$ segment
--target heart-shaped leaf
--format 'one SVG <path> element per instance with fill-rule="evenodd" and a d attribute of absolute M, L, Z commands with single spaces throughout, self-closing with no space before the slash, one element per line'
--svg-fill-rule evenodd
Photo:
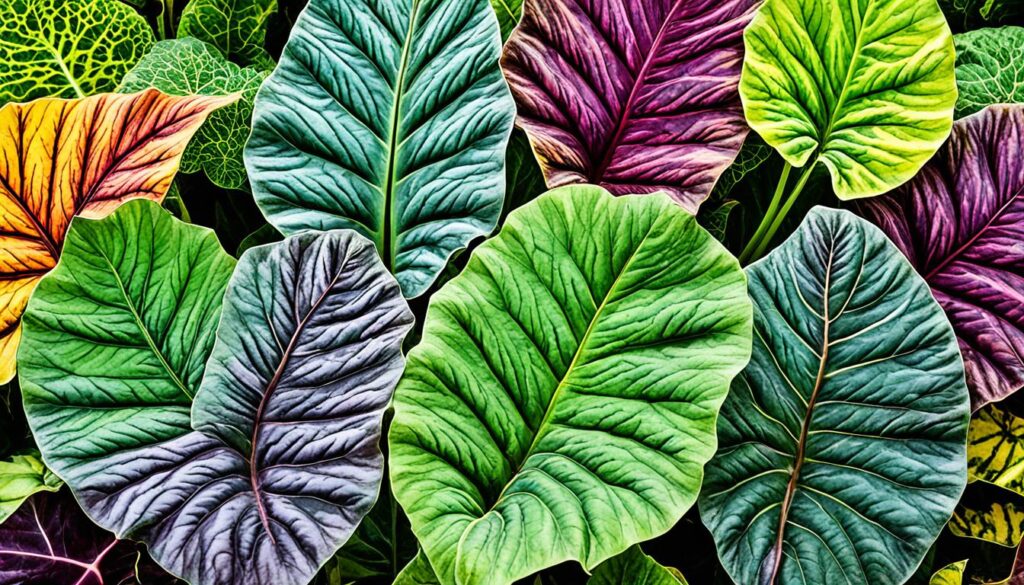
<path fill-rule="evenodd" d="M 959 94 L 955 112 L 958 118 L 977 112 L 990 105 L 1005 103 L 1024 103 L 1024 61 L 1021 57 L 1021 50 L 1024 45 L 1024 28 L 1007 26 L 1000 28 L 987 28 L 956 35 L 954 39 L 956 51 L 956 75 Z"/>
<path fill-rule="evenodd" d="M 372 240 L 408 298 L 418 296 L 430 286 L 453 253 L 492 230 L 502 209 L 504 186 L 504 154 L 516 109 L 497 63 L 501 45 L 495 15 L 487 0 L 311 0 L 297 21 L 278 67 L 257 94 L 252 135 L 244 153 L 254 196 L 269 220 L 286 235 L 306 229 L 352 228 Z"/>
<path fill-rule="evenodd" d="M 589 570 L 633 544 L 666 532 L 694 502 L 701 483 L 702 467 L 715 450 L 714 421 L 730 380 L 748 360 L 751 311 L 738 262 L 667 195 L 616 198 L 597 186 L 570 186 L 550 192 L 511 214 L 499 235 L 477 248 L 464 271 L 431 297 L 421 342 L 412 350 L 395 398 L 395 416 L 389 435 L 392 487 L 442 584 L 506 584 L 561 561 L 578 560 Z"/>
<path fill-rule="evenodd" d="M 9 102 L 24 102 L 43 97 L 79 98 L 98 93 L 113 91 L 122 77 L 147 51 L 153 43 L 153 34 L 145 20 L 131 8 L 116 0 L 6 0 L 0 3 L 0 71 L 0 106 Z"/>
<path fill-rule="evenodd" d="M 126 200 L 134 198 L 162 199 L 170 184 L 186 144 L 212 110 L 234 101 L 235 97 L 171 97 L 151 90 L 134 95 L 103 95 L 77 100 L 40 99 L 28 104 L 7 104 L 0 113 L 0 200 L 0 312 L 0 384 L 13 378 L 22 312 L 40 277 L 56 265 L 68 225 L 73 216 L 102 217 Z"/>
<path fill-rule="evenodd" d="M 882 228 L 930 285 L 933 294 L 946 312 L 958 337 L 974 408 L 1004 398 L 1024 385 L 1024 255 L 1020 242 L 1024 235 L 1024 159 L 1018 152 L 1024 148 L 1024 106 L 993 106 L 978 114 L 956 122 L 951 139 L 916 178 L 888 196 L 860 203 L 858 210 Z"/>
<path fill-rule="evenodd" d="M 879 195 L 912 178 L 948 137 L 957 94 L 954 76 L 954 51 L 951 31 L 936 3 L 928 0 L 852 0 L 848 2 L 822 2 L 818 0 L 766 0 L 744 35 L 746 50 L 740 87 L 747 122 L 794 167 L 823 163 L 831 174 L 834 191 L 841 200 Z"/>
<path fill-rule="evenodd" d="M 32 453 L 14 456 L 8 461 L 0 461 L 0 525 L 21 506 L 24 501 L 36 493 L 43 492 L 55 492 L 59 489 L 63 482 L 47 468 L 43 464 L 37 453 Z"/>
<path fill-rule="evenodd" d="M 666 192 L 691 212 L 709 195 L 719 175 L 734 161 L 747 133 L 737 88 L 742 60 L 742 32 L 755 10 L 756 0 L 651 0 L 642 3 L 620 2 L 590 3 L 573 0 L 526 0 L 522 21 L 506 46 L 502 64 L 519 106 L 518 124 L 527 131 L 551 187 L 580 182 L 599 184 L 616 194 Z"/>
<path fill-rule="evenodd" d="M 382 472 L 378 443 L 382 415 L 402 368 L 401 343 L 413 320 L 395 282 L 382 267 L 370 242 L 349 231 L 298 235 L 277 244 L 250 249 L 243 256 L 227 288 L 215 344 L 209 349 L 230 261 L 209 230 L 180 223 L 153 203 L 138 201 L 100 222 L 74 221 L 61 265 L 42 281 L 27 310 L 20 380 L 29 421 L 47 463 L 67 482 L 93 520 L 121 536 L 144 540 L 158 563 L 195 585 L 248 583 L 305 584 L 346 539 L 375 500 Z M 188 396 L 198 386 L 190 421 Z"/>
<path fill-rule="evenodd" d="M 715 538 L 721 560 L 734 582 L 747 584 L 856 585 L 902 584 L 910 577 L 949 518 L 966 482 L 966 440 L 970 406 L 953 330 L 922 279 L 878 229 L 850 213 L 818 207 L 812 210 L 794 235 L 765 258 L 746 269 L 754 307 L 754 349 L 750 364 L 733 384 L 718 424 L 719 452 L 708 466 L 700 504 L 701 516 Z"/>
<path fill-rule="evenodd" d="M 237 102 L 212 113 L 189 143 L 181 159 L 181 171 L 186 173 L 204 172 L 216 185 L 229 189 L 245 189 L 247 181 L 243 158 L 243 148 L 250 132 L 253 103 L 256 93 L 267 74 L 251 67 L 241 68 L 229 62 L 212 46 L 192 38 L 158 42 L 123 79 L 118 91 L 122 93 L 132 93 L 152 87 L 170 95 L 188 96 L 193 95 L 224 96 L 238 93 L 242 96 Z"/>
<path fill-rule="evenodd" d="M 604 562 L 596 568 L 586 585 L 686 585 L 685 579 L 674 569 L 664 567 L 643 552 L 639 546 L 634 545 L 622 553 Z"/>

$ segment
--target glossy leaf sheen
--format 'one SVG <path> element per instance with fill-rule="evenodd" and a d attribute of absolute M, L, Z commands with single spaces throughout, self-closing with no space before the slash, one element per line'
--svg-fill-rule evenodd
<path fill-rule="evenodd" d="M 209 231 L 179 223 L 151 203 L 130 204 L 103 223 L 77 223 L 71 231 L 96 232 L 91 249 L 69 247 L 59 268 L 41 284 L 27 311 L 21 379 L 27 415 L 47 462 L 67 481 L 93 520 L 123 536 L 144 540 L 157 562 L 194 585 L 250 583 L 305 584 L 345 540 L 376 498 L 383 463 L 378 445 L 382 414 L 402 368 L 401 341 L 413 320 L 394 280 L 384 271 L 370 243 L 350 231 L 298 235 L 278 244 L 253 248 L 243 256 L 229 284 L 212 354 L 208 349 L 226 273 L 209 263 L 231 264 Z M 116 339 L 95 338 L 120 320 L 107 299 L 93 299 L 78 281 L 116 277 L 108 269 L 83 270 L 85 263 L 104 257 L 122 260 L 116 270 L 142 325 L 125 318 L 127 331 L 111 330 Z M 127 342 L 129 333 L 153 340 L 160 345 L 116 350 L 121 369 L 111 370 L 111 341 Z M 144 234 L 162 234 L 179 247 L 155 247 Z M 198 387 L 189 422 L 188 392 Z M 64 296 L 69 293 L 81 298 L 77 307 Z M 113 296 L 117 287 L 97 287 Z"/>
<path fill-rule="evenodd" d="M 487 0 L 311 0 L 295 24 L 280 63 L 257 95 L 252 135 L 244 153 L 255 198 L 269 221 L 286 234 L 308 229 L 352 228 L 374 241 L 387 267 L 395 274 L 407 298 L 424 293 L 454 252 L 493 229 L 502 208 L 504 185 L 504 154 L 516 109 L 497 64 L 501 44 L 496 19 Z"/>
<path fill-rule="evenodd" d="M 14 376 L 14 360 L 20 334 L 20 320 L 29 297 L 42 275 L 55 266 L 72 216 L 103 217 L 129 198 L 163 199 L 189 139 L 211 111 L 235 100 L 231 97 L 170 97 L 153 90 L 133 95 L 103 95 L 77 100 L 40 99 L 28 104 L 10 104 L 0 109 L 0 188 L 0 304 L 0 384 Z"/>
<path fill-rule="evenodd" d="M 422 340 L 413 350 L 395 398 L 395 416 L 389 436 L 392 487 L 442 584 L 506 584 L 563 561 L 577 560 L 590 569 L 635 543 L 666 532 L 692 504 L 700 487 L 703 465 L 715 450 L 714 421 L 730 380 L 749 357 L 750 308 L 737 262 L 689 215 L 664 195 L 616 198 L 597 186 L 571 186 L 552 191 L 510 215 L 500 234 L 477 248 L 464 271 L 431 297 Z"/>
<path fill-rule="evenodd" d="M 935 0 L 856 0 L 821 2 L 817 0 L 766 0 L 744 35 L 746 51 L 740 87 L 747 122 L 794 167 L 822 162 L 831 173 L 833 189 L 841 200 L 880 195 L 913 177 L 948 136 L 957 95 L 954 76 L 954 52 L 951 32 Z"/>
<path fill-rule="evenodd" d="M 146 56 L 125 76 L 119 88 L 120 93 L 131 93 L 153 87 L 169 95 L 187 96 L 192 95 L 221 96 L 242 94 L 237 102 L 212 113 L 190 142 L 181 158 L 181 171 L 185 173 L 205 172 L 212 182 L 227 189 L 245 189 L 247 181 L 243 158 L 243 149 L 251 128 L 251 119 L 254 98 L 266 74 L 251 67 L 241 68 L 229 62 L 212 46 L 192 38 L 158 42 Z"/>
<path fill-rule="evenodd" d="M 957 118 L 977 112 L 990 105 L 1005 103 L 1024 103 L 1024 27 L 1008 27 L 993 29 L 981 29 L 954 36 L 956 52 L 956 73 L 959 95 L 956 107 Z"/>
<path fill-rule="evenodd" d="M 692 213 L 709 194 L 720 174 L 734 161 L 747 133 L 737 89 L 742 58 L 741 32 L 753 14 L 756 0 L 661 0 L 593 3 L 576 0 L 526 0 L 522 22 L 506 46 L 502 64 L 519 106 L 518 124 L 528 132 L 551 187 L 574 183 L 596 183 L 616 194 L 666 192 Z"/>
<path fill-rule="evenodd" d="M 975 409 L 1006 396 L 1024 386 L 1024 271 L 1024 249 L 1020 245 L 1024 228 L 1024 106 L 996 106 L 957 122 L 950 140 L 916 178 L 888 196 L 862 203 L 860 212 L 880 227 L 926 279 L 957 333 Z"/>
<path fill-rule="evenodd" d="M 748 584 L 855 585 L 901 584 L 910 577 L 949 518 L 966 482 L 965 444 L 969 414 L 968 394 L 953 332 L 926 285 L 879 230 L 848 212 L 816 207 L 794 235 L 765 258 L 747 268 L 749 291 L 754 303 L 754 347 L 752 361 L 733 384 L 718 424 L 719 452 L 708 466 L 700 503 L 701 517 L 715 538 L 721 560 L 735 582 Z"/>
<path fill-rule="evenodd" d="M 121 78 L 147 51 L 153 43 L 153 33 L 143 17 L 117 0 L 4 0 L 0 5 L 0 88 L 0 106 L 9 102 L 24 102 L 43 97 L 76 98 L 114 90 Z"/>

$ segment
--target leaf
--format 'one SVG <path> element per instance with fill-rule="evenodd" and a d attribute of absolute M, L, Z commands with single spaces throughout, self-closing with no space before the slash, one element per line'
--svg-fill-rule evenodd
<path fill-rule="evenodd" d="M 526 0 L 522 21 L 506 46 L 502 64 L 519 107 L 518 125 L 528 133 L 551 188 L 572 183 L 596 183 L 616 194 L 665 192 L 692 213 L 710 193 L 719 175 L 734 161 L 747 133 L 737 89 L 742 58 L 741 34 L 756 8 L 756 0 L 725 0 L 714 2 L 688 2 L 684 0 L 649 0 L 642 10 L 627 2 L 602 3 L 599 8 L 572 0 Z"/>
<path fill-rule="evenodd" d="M 949 141 L 915 179 L 887 196 L 863 203 L 858 209 L 860 213 L 881 227 L 925 279 L 957 332 L 974 409 L 1004 398 L 1024 385 L 1024 307 L 1021 303 L 1024 286 L 1024 250 L 1017 244 L 1024 235 L 1024 200 L 1024 160 L 1015 151 L 1024 147 L 1024 106 L 992 106 L 982 113 L 957 121 Z"/>
<path fill-rule="evenodd" d="M 754 309 L 754 348 L 751 362 L 732 386 L 718 423 L 719 452 L 708 466 L 700 503 L 701 517 L 715 539 L 722 564 L 736 583 L 879 585 L 902 583 L 911 576 L 950 516 L 965 486 L 965 444 L 969 414 L 968 396 L 953 332 L 927 287 L 879 230 L 848 212 L 815 207 L 793 237 L 746 270 Z"/>
<path fill-rule="evenodd" d="M 746 118 L 751 127 L 793 167 L 822 163 L 829 170 L 836 195 L 845 200 L 879 195 L 912 178 L 949 135 L 956 96 L 952 34 L 935 2 L 915 0 L 858 0 L 822 3 L 812 0 L 766 0 L 744 34 L 746 49 L 740 87 Z"/>
<path fill-rule="evenodd" d="M 0 461 L 0 524 L 7 520 L 21 506 L 23 502 L 36 493 L 43 492 L 56 492 L 62 484 L 61 480 L 44 466 L 37 453 L 30 453 L 12 456 L 9 461 Z"/>
<path fill-rule="evenodd" d="M 967 449 L 969 475 L 974 480 L 978 480 L 998 486 L 1024 496 L 1024 419 L 994 405 L 989 405 L 975 413 L 971 420 Z"/>
<path fill-rule="evenodd" d="M 140 552 L 133 543 L 119 540 L 92 524 L 79 508 L 73 497 L 65 491 L 60 493 L 37 493 L 26 501 L 0 528 L 0 582 L 22 585 L 101 585 L 105 583 L 123 585 L 136 582 L 136 567 Z M 146 579 L 146 585 L 155 585 L 159 582 L 169 582 L 164 579 L 157 581 Z"/>
<path fill-rule="evenodd" d="M 500 28 L 502 40 L 507 40 L 514 29 L 518 24 L 522 16 L 524 0 L 491 0 L 491 4 L 497 16 Z"/>
<path fill-rule="evenodd" d="M 0 111 L 0 171 L 0 282 L 0 384 L 13 378 L 22 312 L 40 277 L 56 266 L 68 224 L 73 216 L 102 217 L 130 198 L 162 199 L 177 169 L 182 150 L 210 112 L 234 100 L 227 97 L 181 98 L 165 96 L 153 90 L 131 95 L 103 95 L 77 100 L 40 99 L 28 104 L 7 104 Z"/>
<path fill-rule="evenodd" d="M 414 557 L 398 575 L 393 585 L 440 585 L 430 565 L 422 551 Z"/>
<path fill-rule="evenodd" d="M 277 0 L 190 0 L 182 12 L 177 34 L 178 38 L 191 37 L 210 44 L 217 48 L 224 56 L 241 65 L 258 65 L 263 68 L 268 57 L 264 48 L 268 21 L 277 9 Z"/>
<path fill-rule="evenodd" d="M 756 170 L 769 159 L 774 151 L 756 134 L 748 134 L 734 162 L 722 173 L 717 182 L 710 198 L 714 200 L 720 200 L 728 196 L 744 177 Z"/>
<path fill-rule="evenodd" d="M 573 186 L 554 190 L 512 213 L 499 235 L 477 247 L 463 272 L 431 297 L 421 342 L 409 353 L 409 363 L 395 396 L 395 416 L 389 435 L 392 487 L 441 583 L 506 584 L 563 561 L 578 560 L 589 570 L 635 543 L 666 532 L 692 504 L 699 490 L 702 466 L 714 452 L 714 421 L 729 381 L 747 360 L 750 311 L 738 262 L 665 195 L 617 198 L 596 186 Z"/>
<path fill-rule="evenodd" d="M 193 38 L 157 42 L 146 56 L 126 75 L 119 88 L 120 93 L 132 93 L 153 87 L 169 95 L 186 96 L 225 96 L 242 94 L 238 101 L 211 114 L 185 150 L 181 160 L 181 171 L 187 173 L 204 172 L 214 184 L 229 189 L 245 189 L 247 181 L 243 157 L 243 148 L 250 132 L 253 103 L 256 93 L 266 74 L 254 68 L 241 68 L 227 61 L 211 46 Z"/>
<path fill-rule="evenodd" d="M 1020 22 L 1024 19 L 1024 6 L 1016 0 L 939 0 L 939 3 L 955 30 L 971 29 Z"/>
<path fill-rule="evenodd" d="M 931 578 L 930 585 L 961 585 L 965 568 L 968 561 L 963 560 L 948 565 L 936 572 Z"/>
<path fill-rule="evenodd" d="M 0 106 L 10 102 L 24 102 L 43 97 L 79 98 L 98 93 L 113 91 L 124 74 L 143 56 L 153 43 L 153 34 L 146 21 L 132 9 L 114 0 L 6 0 L 0 4 L 0 64 Z"/>
<path fill-rule="evenodd" d="M 1024 103 L 1024 59 L 1020 59 L 1021 49 L 1024 44 L 1024 28 L 1008 26 L 996 29 L 983 29 L 955 35 L 954 40 L 956 51 L 956 74 L 959 96 L 956 107 L 956 117 L 960 118 L 979 111 L 990 105 L 1004 103 Z"/>
<path fill-rule="evenodd" d="M 604 562 L 596 568 L 586 585 L 686 585 L 686 581 L 673 573 L 673 569 L 664 567 L 643 552 L 639 546 L 634 545 L 622 553 Z"/>
<path fill-rule="evenodd" d="M 729 217 L 732 209 L 740 203 L 734 200 L 727 200 L 716 205 L 712 204 L 703 206 L 698 212 L 697 218 L 700 225 L 709 231 L 713 237 L 719 241 L 724 243 Z"/>
<path fill-rule="evenodd" d="M 453 253 L 465 247 L 473 238 L 491 233 L 502 209 L 505 149 L 516 110 L 496 61 L 500 51 L 499 29 L 487 0 L 311 0 L 297 21 L 278 67 L 257 95 L 252 134 L 245 154 L 254 196 L 271 223 L 286 235 L 306 229 L 350 228 L 373 240 L 389 270 L 396 276 L 406 297 L 415 297 L 426 291 Z"/>
<path fill-rule="evenodd" d="M 394 280 L 382 268 L 370 243 L 351 232 L 308 233 L 244 253 L 227 287 L 214 345 L 208 350 L 230 261 L 209 230 L 180 223 L 151 202 L 130 203 L 101 223 L 75 220 L 61 264 L 42 281 L 27 311 L 20 377 L 28 419 L 47 463 L 64 478 L 92 519 L 121 536 L 143 540 L 158 563 L 194 585 L 224 585 L 240 583 L 305 584 L 349 536 L 375 499 L 381 477 L 380 420 L 402 368 L 401 343 L 413 320 Z M 118 279 L 123 286 L 84 287 L 100 279 Z M 198 387 L 189 420 L 189 396 Z"/>
<path fill-rule="evenodd" d="M 546 191 L 544 178 L 530 144 L 524 133 L 516 129 L 511 136 L 506 154 L 506 194 L 500 224 L 503 224 L 509 212 L 531 201 Z"/>
<path fill-rule="evenodd" d="M 973 538 L 1007 547 L 1015 547 L 1020 544 L 1024 530 L 1024 508 L 1020 497 L 1000 488 L 990 487 L 984 482 L 969 483 L 965 496 L 958 505 L 949 523 L 950 532 L 956 536 L 966 538 Z"/>

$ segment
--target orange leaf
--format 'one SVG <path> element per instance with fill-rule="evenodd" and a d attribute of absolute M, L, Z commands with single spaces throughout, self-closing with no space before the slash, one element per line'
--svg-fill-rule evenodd
<path fill-rule="evenodd" d="M 161 201 L 170 185 L 188 141 L 212 111 L 236 100 L 238 96 L 216 97 L 195 96 L 179 97 L 167 96 L 153 89 L 133 95 L 107 94 L 72 100 L 43 98 L 26 104 L 9 104 L 0 109 L 0 384 L 13 378 L 22 313 L 36 284 L 57 262 L 70 221 L 76 215 L 99 219 L 128 199 L 143 198 Z"/>

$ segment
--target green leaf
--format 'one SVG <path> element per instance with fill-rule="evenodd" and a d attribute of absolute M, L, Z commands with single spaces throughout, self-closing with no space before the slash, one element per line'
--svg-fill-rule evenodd
<path fill-rule="evenodd" d="M 734 162 L 720 176 L 709 198 L 710 201 L 721 200 L 727 197 L 744 177 L 756 170 L 772 156 L 773 149 L 769 146 L 755 133 L 749 133 Z"/>
<path fill-rule="evenodd" d="M 968 560 L 963 560 L 948 565 L 936 572 L 931 579 L 929 585 L 961 585 L 965 568 Z"/>
<path fill-rule="evenodd" d="M 498 20 L 501 32 L 502 40 L 507 40 L 513 30 L 518 24 L 522 16 L 524 0 L 490 0 Z"/>
<path fill-rule="evenodd" d="M 1024 103 L 1024 32 L 1024 28 L 1008 26 L 996 29 L 983 29 L 956 35 L 954 39 L 956 50 L 956 73 L 959 96 L 956 106 L 956 117 L 958 118 L 977 112 L 990 105 L 1002 103 Z"/>
<path fill-rule="evenodd" d="M 72 98 L 113 91 L 122 77 L 153 44 L 153 34 L 146 21 L 131 8 L 114 0 L 4 0 L 0 5 L 0 77 L 0 105 L 10 102 L 24 102 L 43 97 Z"/>
<path fill-rule="evenodd" d="M 254 68 L 241 68 L 227 61 L 210 45 L 192 38 L 159 41 L 146 56 L 126 75 L 119 88 L 120 93 L 133 93 L 152 87 L 170 95 L 183 96 L 194 95 L 221 96 L 241 93 L 241 99 L 212 113 L 190 142 L 182 157 L 180 171 L 186 173 L 204 171 L 213 183 L 228 189 L 244 189 L 247 181 L 243 157 L 243 149 L 250 131 L 253 103 L 256 93 L 266 74 Z"/>
<path fill-rule="evenodd" d="M 514 130 L 511 136 L 506 153 L 506 193 L 501 223 L 503 223 L 509 212 L 528 203 L 543 193 L 547 190 L 542 172 L 528 139 L 525 133 L 520 130 Z"/>
<path fill-rule="evenodd" d="M 841 200 L 880 195 L 912 178 L 949 136 L 956 95 L 952 33 L 934 0 L 857 0 L 823 3 L 819 0 L 766 0 L 745 32 L 745 57 L 740 86 L 747 122 L 794 167 L 823 163 L 831 174 L 834 191 Z"/>
<path fill-rule="evenodd" d="M 0 523 L 2 523 L 16 511 L 26 499 L 38 492 L 55 492 L 59 490 L 63 482 L 44 465 L 37 452 L 12 456 L 9 461 L 0 461 Z"/>
<path fill-rule="evenodd" d="M 1024 498 L 1009 491 L 979 481 L 970 483 L 948 524 L 950 532 L 956 536 L 967 538 L 973 538 L 1007 547 L 1015 547 L 1019 545 L 1024 535 Z"/>
<path fill-rule="evenodd" d="M 724 242 L 728 224 L 728 220 L 733 208 L 740 204 L 734 200 L 727 200 L 716 205 L 713 203 L 706 203 L 699 209 L 697 217 L 698 223 L 706 229 L 720 242 Z"/>
<path fill-rule="evenodd" d="M 996 403 L 984 407 L 972 416 L 967 446 L 968 462 L 968 473 L 972 479 L 992 484 L 1024 496 L 1024 418 L 1018 417 Z"/>
<path fill-rule="evenodd" d="M 399 574 L 395 580 L 393 585 L 440 585 L 430 565 L 422 551 L 420 551 L 406 566 Z"/>
<path fill-rule="evenodd" d="M 940 5 L 955 30 L 967 30 L 985 27 L 991 27 L 1006 24 L 1024 22 L 1024 4 L 1017 0 L 938 0 Z"/>
<path fill-rule="evenodd" d="M 595 569 L 591 578 L 587 581 L 587 585 L 686 585 L 685 579 L 673 569 L 664 567 L 643 552 L 639 546 L 634 545 L 622 553 L 604 562 Z"/>
<path fill-rule="evenodd" d="M 296 22 L 279 65 L 257 95 L 252 135 L 244 153 L 255 198 L 269 221 L 286 235 L 306 229 L 354 229 L 374 241 L 387 267 L 395 274 L 407 298 L 425 293 L 452 255 L 475 238 L 492 232 L 501 211 L 504 194 L 505 151 L 516 109 L 497 62 L 501 47 L 497 22 L 487 0 L 311 0 Z"/>
<path fill-rule="evenodd" d="M 18 354 L 23 394 L 33 402 L 33 434 L 40 445 L 49 446 L 47 461 L 80 462 L 174 438 L 191 431 L 190 410 L 215 339 L 223 295 L 235 263 L 221 248 L 213 231 L 178 221 L 152 201 L 136 200 L 127 202 L 104 220 L 73 219 L 58 266 L 41 280 L 24 317 L 26 334 Z"/>
<path fill-rule="evenodd" d="M 476 248 L 463 272 L 431 297 L 421 342 L 413 350 L 395 396 L 395 416 L 389 436 L 392 486 L 432 567 L 445 584 L 506 584 L 557 563 L 577 559 L 589 570 L 633 544 L 667 532 L 693 503 L 701 484 L 702 466 L 715 451 L 714 422 L 730 381 L 749 357 L 750 309 L 742 274 L 734 258 L 667 195 L 615 198 L 598 186 L 557 188 L 511 214 L 499 235 Z"/>
<path fill-rule="evenodd" d="M 923 280 L 878 228 L 846 211 L 813 208 L 797 232 L 764 259 L 748 267 L 749 292 L 754 304 L 754 349 L 750 364 L 733 384 L 718 423 L 719 452 L 708 466 L 700 504 L 701 518 L 714 536 L 723 565 L 735 582 L 809 585 L 903 583 L 915 570 L 952 513 L 966 483 L 966 445 L 969 403 L 962 362 L 951 326 Z"/>
<path fill-rule="evenodd" d="M 178 38 L 192 37 L 213 45 L 227 58 L 244 66 L 257 65 L 261 70 L 266 68 L 266 62 L 269 57 L 264 48 L 268 20 L 277 10 L 277 0 L 190 0 L 182 12 L 177 33 Z"/>

